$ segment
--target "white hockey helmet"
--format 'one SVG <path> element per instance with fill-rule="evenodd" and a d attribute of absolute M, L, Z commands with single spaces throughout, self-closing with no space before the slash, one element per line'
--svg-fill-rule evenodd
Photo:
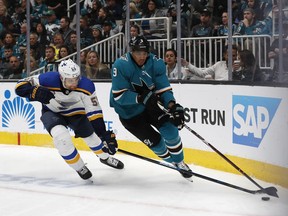
<path fill-rule="evenodd" d="M 80 67 L 70 59 L 66 59 L 68 60 L 62 60 L 58 67 L 58 70 L 60 74 L 63 79 L 70 78 L 76 78 L 80 77 Z"/>

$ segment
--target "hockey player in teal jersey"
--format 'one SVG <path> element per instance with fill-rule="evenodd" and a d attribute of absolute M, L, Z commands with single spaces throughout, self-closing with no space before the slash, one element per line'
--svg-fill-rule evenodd
<path fill-rule="evenodd" d="M 117 152 L 118 145 L 116 140 L 115 135 L 112 131 L 106 131 L 101 107 L 98 101 L 94 84 L 90 79 L 80 76 L 80 67 L 69 59 L 61 62 L 59 66 L 59 72 L 49 72 L 35 76 L 29 77 L 19 81 L 16 86 L 15 90 L 17 95 L 28 98 L 31 101 L 38 101 L 42 103 L 42 111 L 41 120 L 46 129 L 52 137 L 55 146 L 66 163 L 76 171 L 82 179 L 89 179 L 93 175 L 84 163 L 72 141 L 68 128 L 74 129 L 75 137 L 82 137 L 91 150 L 99 157 L 101 162 L 116 169 L 123 169 L 124 165 L 121 161 L 111 156 Z"/>
<path fill-rule="evenodd" d="M 182 106 L 176 102 L 168 79 L 166 75 L 166 69 L 164 61 L 153 54 L 149 52 L 149 43 L 144 36 L 139 36 L 130 41 L 131 50 L 115 61 L 112 68 L 112 87 L 110 97 L 110 106 L 114 108 L 119 117 L 121 122 L 125 128 L 151 149 L 154 153 L 167 162 L 172 163 L 179 168 L 180 172 L 185 178 L 189 178 L 193 175 L 188 165 L 184 163 L 183 147 L 178 130 L 182 129 L 184 125 L 184 111 Z M 160 109 L 158 105 L 159 102 L 168 110 L 169 114 Z M 185 169 L 185 173 L 180 171 Z"/>

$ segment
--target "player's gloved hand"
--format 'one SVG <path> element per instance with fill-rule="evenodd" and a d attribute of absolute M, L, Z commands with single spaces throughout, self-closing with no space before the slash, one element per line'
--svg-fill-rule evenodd
<path fill-rule="evenodd" d="M 44 104 L 48 104 L 51 99 L 56 97 L 54 95 L 49 89 L 48 89 L 39 85 L 35 86 L 33 86 L 32 89 L 29 100 L 30 99 L 32 101 L 38 101 Z"/>
<path fill-rule="evenodd" d="M 177 104 L 175 104 L 171 107 L 169 111 L 171 114 L 173 118 L 170 118 L 170 121 L 176 126 L 177 126 L 180 131 L 184 126 L 185 122 L 183 121 L 185 120 L 184 117 L 184 111 L 183 107 L 179 104 L 175 103 Z"/>
<path fill-rule="evenodd" d="M 157 103 L 159 100 L 158 96 L 150 90 L 144 90 L 143 93 L 139 94 L 137 98 L 138 102 L 139 103 L 143 103 L 148 110 L 154 110 L 158 108 L 159 109 L 158 105 L 157 104 Z"/>
<path fill-rule="evenodd" d="M 103 134 L 102 139 L 103 143 L 105 147 L 102 149 L 103 151 L 109 153 L 107 154 L 113 155 L 117 152 L 118 148 L 118 144 L 116 139 L 116 135 L 111 131 L 107 131 Z"/>

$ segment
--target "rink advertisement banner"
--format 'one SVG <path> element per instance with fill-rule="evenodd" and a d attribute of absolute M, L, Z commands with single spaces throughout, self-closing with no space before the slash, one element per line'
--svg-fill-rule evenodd
<path fill-rule="evenodd" d="M 287 158 L 288 147 L 287 143 L 288 137 L 288 88 L 262 87 L 257 87 L 226 85 L 172 84 L 176 101 L 185 107 L 185 118 L 186 124 L 223 153 L 240 157 L 269 163 L 277 166 L 288 167 L 288 156 Z M 1 132 L 7 133 L 11 132 L 39 134 L 47 134 L 40 120 L 41 110 L 41 104 L 37 102 L 30 102 L 24 98 L 17 97 L 14 91 L 15 83 L 1 83 L 0 107 L 1 119 Z M 138 142 L 138 140 L 125 130 L 121 124 L 116 113 L 109 106 L 109 95 L 111 83 L 95 83 L 97 94 L 103 110 L 106 125 L 107 129 L 114 130 L 119 140 L 133 141 Z M 180 132 L 184 147 L 206 151 L 213 151 L 199 139 L 190 132 L 184 128 Z"/>

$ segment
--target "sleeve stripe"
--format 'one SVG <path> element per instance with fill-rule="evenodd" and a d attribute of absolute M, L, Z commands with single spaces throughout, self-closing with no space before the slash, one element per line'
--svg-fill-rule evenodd
<path fill-rule="evenodd" d="M 99 118 L 103 118 L 103 114 L 101 113 L 93 115 L 89 117 L 88 116 L 89 121 L 92 121 Z"/>
<path fill-rule="evenodd" d="M 163 88 L 155 91 L 156 94 L 160 94 L 167 91 L 171 91 L 172 89 L 172 88 L 170 85 L 169 87 Z"/>

